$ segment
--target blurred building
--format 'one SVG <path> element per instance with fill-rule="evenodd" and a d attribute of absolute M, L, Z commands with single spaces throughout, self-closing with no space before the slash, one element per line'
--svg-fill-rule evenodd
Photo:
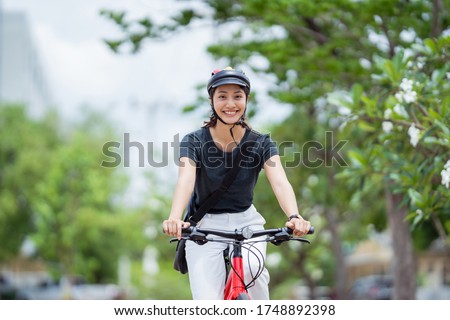
<path fill-rule="evenodd" d="M 47 82 L 35 44 L 27 17 L 24 13 L 3 11 L 0 1 L 0 101 L 2 102 L 26 104 L 32 116 L 38 116 L 43 114 L 47 107 L 51 105 L 51 99 Z"/>
<path fill-rule="evenodd" d="M 424 286 L 436 288 L 443 286 L 450 286 L 450 250 L 444 241 L 437 239 L 431 245 L 427 251 L 420 254 L 417 259 L 418 273 L 423 279 L 422 280 Z"/>
<path fill-rule="evenodd" d="M 351 254 L 347 255 L 346 262 L 348 281 L 348 286 L 364 288 L 365 287 L 383 295 L 384 300 L 386 297 L 386 290 L 381 290 L 391 285 L 393 254 L 388 235 L 384 233 L 382 234 L 374 234 L 367 240 L 360 243 Z M 435 240 L 427 249 L 416 254 L 416 260 L 418 283 L 417 299 L 450 299 L 450 249 L 442 240 Z M 364 299 L 373 299 L 365 294 Z"/>
<path fill-rule="evenodd" d="M 385 233 L 380 234 L 374 233 L 371 238 L 358 244 L 350 255 L 347 256 L 346 260 L 348 281 L 350 285 L 359 278 L 374 275 L 387 275 L 392 273 L 392 262 L 393 254 L 391 246 L 389 242 L 390 240 L 389 236 Z"/>

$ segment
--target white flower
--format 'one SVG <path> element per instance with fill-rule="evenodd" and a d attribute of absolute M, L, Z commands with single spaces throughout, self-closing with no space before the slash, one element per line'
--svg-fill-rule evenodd
<path fill-rule="evenodd" d="M 445 169 L 450 169 L 450 160 L 448 160 L 444 166 Z"/>
<path fill-rule="evenodd" d="M 409 43 L 413 42 L 416 37 L 416 33 L 414 29 L 410 28 L 404 30 L 402 30 L 399 35 L 401 40 Z"/>
<path fill-rule="evenodd" d="M 342 106 L 338 106 L 338 113 L 341 115 L 347 115 L 351 114 L 351 109 L 347 108 L 349 107 Z"/>
<path fill-rule="evenodd" d="M 442 31 L 441 36 L 441 38 L 445 38 L 449 36 L 450 36 L 450 28 L 445 29 L 447 30 Z"/>
<path fill-rule="evenodd" d="M 405 118 L 408 118 L 409 116 L 406 110 L 402 105 L 398 104 L 396 104 L 393 109 L 393 110 L 396 114 L 401 116 Z"/>
<path fill-rule="evenodd" d="M 419 139 L 420 130 L 416 128 L 414 123 L 412 123 L 408 130 L 408 134 L 410 137 L 410 142 L 413 147 L 416 147 L 417 143 L 418 143 Z"/>
<path fill-rule="evenodd" d="M 382 128 L 384 132 L 389 133 L 390 133 L 393 128 L 393 126 L 392 122 L 388 121 L 384 121 L 383 123 L 382 121 Z"/>
<path fill-rule="evenodd" d="M 417 101 L 417 92 L 413 91 L 407 91 L 409 92 L 405 92 L 403 98 L 406 103 L 411 103 Z"/>
<path fill-rule="evenodd" d="M 359 61 L 360 65 L 365 69 L 370 69 L 372 65 L 372 64 L 368 59 L 362 58 Z"/>
<path fill-rule="evenodd" d="M 450 186 L 450 167 L 441 171 L 441 175 L 442 179 L 441 183 L 447 188 L 449 188 Z"/>
<path fill-rule="evenodd" d="M 450 81 L 450 72 L 447 72 L 446 75 L 447 79 L 449 79 Z"/>
<path fill-rule="evenodd" d="M 407 103 L 411 103 L 417 101 L 417 92 L 413 91 L 409 91 L 405 92 L 404 91 L 400 91 L 395 94 L 395 97 L 399 103 L 405 102 Z"/>
<path fill-rule="evenodd" d="M 392 114 L 392 110 L 390 109 L 386 109 L 384 113 L 384 118 L 386 119 L 390 119 Z"/>
<path fill-rule="evenodd" d="M 441 172 L 442 182 L 442 184 L 446 186 L 446 188 L 449 188 L 450 184 L 450 160 L 448 160 L 444 166 L 444 168 Z"/>
<path fill-rule="evenodd" d="M 396 97 L 397 101 L 401 103 L 404 102 L 403 95 L 404 97 L 404 93 L 400 91 L 401 92 L 397 92 L 395 95 L 395 99 Z"/>
<path fill-rule="evenodd" d="M 413 81 L 406 78 L 403 78 L 400 87 L 401 90 L 395 94 L 395 98 L 401 103 L 403 102 L 410 103 L 417 101 L 417 92 L 412 90 L 413 86 Z"/>
<path fill-rule="evenodd" d="M 406 78 L 404 78 L 401 83 L 400 86 L 401 89 L 406 92 L 411 91 L 413 86 L 413 81 Z"/>

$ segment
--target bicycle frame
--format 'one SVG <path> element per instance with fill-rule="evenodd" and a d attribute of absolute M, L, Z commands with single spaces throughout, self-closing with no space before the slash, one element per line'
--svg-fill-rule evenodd
<path fill-rule="evenodd" d="M 231 264 L 232 266 L 229 271 L 227 280 L 224 292 L 224 300 L 250 300 L 250 297 L 245 287 L 244 278 L 243 260 L 242 251 L 242 242 L 238 242 L 233 244 L 233 248 L 231 260 Z"/>

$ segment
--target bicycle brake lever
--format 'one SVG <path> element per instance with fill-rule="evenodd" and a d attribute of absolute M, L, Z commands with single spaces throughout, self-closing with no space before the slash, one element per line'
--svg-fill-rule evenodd
<path fill-rule="evenodd" d="M 193 241 L 199 245 L 203 245 L 208 242 L 208 241 L 205 234 L 197 231 L 198 230 L 195 230 L 190 234 L 189 239 Z"/>
<path fill-rule="evenodd" d="M 169 243 L 178 242 L 181 240 L 188 240 L 191 238 L 184 236 L 182 236 L 181 239 L 175 238 L 171 238 L 169 242 Z"/>
<path fill-rule="evenodd" d="M 279 246 L 285 241 L 279 241 L 274 239 L 269 241 L 271 242 L 271 243 L 277 246 Z"/>
<path fill-rule="evenodd" d="M 308 239 L 302 238 L 297 238 L 291 237 L 290 241 L 291 239 L 291 241 L 293 240 L 306 243 L 310 244 L 311 243 Z"/>
<path fill-rule="evenodd" d="M 181 237 L 181 239 L 175 238 L 171 238 L 169 242 L 169 243 L 178 242 L 182 240 L 189 240 L 189 238 L 187 237 Z"/>
<path fill-rule="evenodd" d="M 286 229 L 274 235 L 272 239 L 269 241 L 273 244 L 278 246 L 282 244 L 283 242 L 288 241 L 292 238 L 289 234 Z"/>

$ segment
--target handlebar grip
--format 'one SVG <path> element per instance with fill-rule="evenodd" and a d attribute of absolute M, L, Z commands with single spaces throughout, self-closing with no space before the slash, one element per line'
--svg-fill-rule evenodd
<path fill-rule="evenodd" d="M 182 228 L 182 234 L 191 234 L 194 228 L 193 226 L 190 226 L 186 228 Z"/>
<path fill-rule="evenodd" d="M 307 234 L 314 234 L 315 230 L 316 229 L 312 226 L 310 226 L 310 228 Z M 293 229 L 291 229 L 287 227 L 284 229 L 290 234 L 294 233 L 293 232 Z"/>

